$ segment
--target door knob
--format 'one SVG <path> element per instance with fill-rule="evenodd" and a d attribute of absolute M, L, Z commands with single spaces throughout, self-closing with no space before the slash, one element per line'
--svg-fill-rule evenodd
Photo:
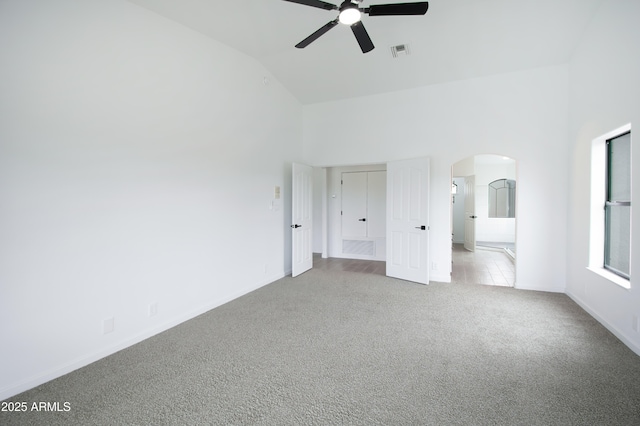
<path fill-rule="evenodd" d="M 473 219 L 477 218 L 477 216 L 473 215 L 469 217 Z"/>
<path fill-rule="evenodd" d="M 366 220 L 366 218 L 361 218 L 357 220 L 360 221 L 365 222 Z"/>
<path fill-rule="evenodd" d="M 290 228 L 294 228 L 295 229 L 301 227 L 302 225 L 295 224 L 290 226 L 292 227 Z"/>
<path fill-rule="evenodd" d="M 423 226 L 419 226 L 415 227 L 416 229 L 425 230 L 426 230 L 426 226 L 422 225 Z"/>

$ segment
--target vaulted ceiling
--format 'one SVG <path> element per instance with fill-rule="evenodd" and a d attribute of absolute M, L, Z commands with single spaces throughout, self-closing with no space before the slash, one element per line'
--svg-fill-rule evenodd
<path fill-rule="evenodd" d="M 304 49 L 294 48 L 296 44 L 336 17 L 338 13 L 280 0 L 128 0 L 254 57 L 303 104 L 307 104 L 405 89 L 533 68 L 567 63 L 583 31 L 604 0 L 431 0 L 426 16 L 364 16 L 362 20 L 376 48 L 363 55 L 350 29 L 343 25 L 336 27 Z M 389 47 L 401 44 L 409 45 L 410 54 L 394 58 Z M 365 0 L 360 7 L 378 4 L 408 2 L 412 0 Z M 324 0 L 339 5 L 340 1 Z"/>

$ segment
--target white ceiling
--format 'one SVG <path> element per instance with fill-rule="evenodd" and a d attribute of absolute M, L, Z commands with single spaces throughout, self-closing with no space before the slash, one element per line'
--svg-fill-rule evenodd
<path fill-rule="evenodd" d="M 363 17 L 363 23 L 376 47 L 371 53 L 363 54 L 349 28 L 339 25 L 302 50 L 293 46 L 336 17 L 338 13 L 279 0 L 128 0 L 222 42 L 257 59 L 304 104 L 361 96 L 520 70 L 567 63 L 585 27 L 603 0 L 434 0 L 429 2 L 429 10 L 425 16 L 401 16 Z M 389 47 L 398 44 L 409 44 L 411 55 L 393 59 Z M 408 2 L 412 0 L 365 0 L 360 7 L 376 4 Z M 324 0 L 339 6 L 341 1 Z"/>

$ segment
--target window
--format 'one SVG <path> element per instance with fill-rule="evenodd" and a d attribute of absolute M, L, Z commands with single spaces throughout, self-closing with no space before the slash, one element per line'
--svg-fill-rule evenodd
<path fill-rule="evenodd" d="M 491 182 L 488 187 L 489 189 L 488 218 L 515 218 L 515 194 L 516 184 L 515 180 L 507 179 L 501 179 Z"/>
<path fill-rule="evenodd" d="M 612 282 L 628 289 L 630 288 L 631 226 L 631 125 L 627 124 L 594 140 L 592 146 L 591 171 L 591 205 L 589 269 Z"/>
<path fill-rule="evenodd" d="M 605 219 L 604 267 L 622 277 L 629 279 L 630 256 L 631 207 L 631 134 L 629 132 L 606 141 L 607 156 Z"/>

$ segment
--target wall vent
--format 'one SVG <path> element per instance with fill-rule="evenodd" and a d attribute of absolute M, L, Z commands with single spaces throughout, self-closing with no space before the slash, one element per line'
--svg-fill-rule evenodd
<path fill-rule="evenodd" d="M 402 56 L 406 56 L 410 54 L 409 45 L 407 44 L 402 44 L 394 46 L 390 47 L 393 58 L 397 58 Z"/>
<path fill-rule="evenodd" d="M 358 240 L 343 240 L 343 253 L 345 254 L 362 255 L 373 256 L 374 254 L 375 245 L 374 241 Z"/>

